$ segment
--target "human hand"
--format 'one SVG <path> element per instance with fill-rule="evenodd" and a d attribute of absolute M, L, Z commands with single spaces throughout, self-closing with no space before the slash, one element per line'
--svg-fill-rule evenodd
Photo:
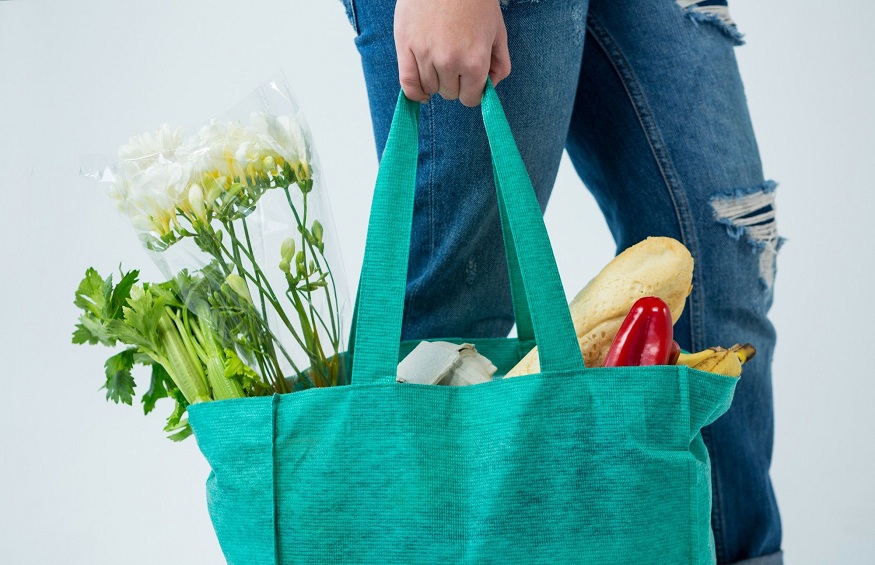
<path fill-rule="evenodd" d="M 408 99 L 427 102 L 432 94 L 438 93 L 446 100 L 459 99 L 465 106 L 474 107 L 480 104 L 483 89 L 488 75 L 495 86 L 510 74 L 511 66 L 507 43 L 507 33 L 498 0 L 397 0 L 394 19 L 394 34 L 399 66 L 399 77 L 402 89 Z"/>

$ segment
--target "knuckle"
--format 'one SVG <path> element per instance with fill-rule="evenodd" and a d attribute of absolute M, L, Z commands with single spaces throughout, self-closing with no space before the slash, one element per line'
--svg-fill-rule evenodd
<path fill-rule="evenodd" d="M 463 71 L 469 74 L 476 75 L 481 74 L 485 75 L 488 70 L 488 59 L 477 57 L 471 57 L 469 56 L 461 61 L 461 67 Z"/>
<path fill-rule="evenodd" d="M 418 75 L 416 77 L 410 74 L 400 74 L 399 79 L 401 86 L 405 88 L 418 89 L 420 88 L 420 83 Z"/>
<path fill-rule="evenodd" d="M 439 70 L 452 70 L 458 68 L 460 59 L 455 53 L 447 51 L 443 51 L 434 55 L 434 66 Z"/>

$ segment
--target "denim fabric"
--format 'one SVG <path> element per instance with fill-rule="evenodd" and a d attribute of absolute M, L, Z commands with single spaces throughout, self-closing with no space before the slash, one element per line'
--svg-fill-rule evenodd
<path fill-rule="evenodd" d="M 746 366 L 729 412 L 702 432 L 713 464 L 712 520 L 718 563 L 781 563 L 781 524 L 769 476 L 773 437 L 771 371 L 775 332 L 767 316 L 771 304 L 776 252 L 780 244 L 774 226 L 773 183 L 765 180 L 732 47 L 741 40 L 722 2 L 670 0 L 511 0 L 503 5 L 513 72 L 496 87 L 543 209 L 547 205 L 563 150 L 567 150 L 574 167 L 599 204 L 620 251 L 651 235 L 672 236 L 686 243 L 696 263 L 694 286 L 683 316 L 675 326 L 676 339 L 687 351 L 748 341 L 757 345 L 757 356 Z M 419 167 L 403 329 L 403 339 L 455 336 L 506 337 L 514 319 L 487 142 L 480 111 L 436 96 L 421 108 Z M 367 86 L 378 157 L 385 145 L 399 86 L 393 31 L 394 0 L 343 0 L 354 28 Z"/>

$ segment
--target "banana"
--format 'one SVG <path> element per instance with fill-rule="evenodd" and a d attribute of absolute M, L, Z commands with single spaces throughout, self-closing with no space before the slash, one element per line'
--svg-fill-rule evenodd
<path fill-rule="evenodd" d="M 693 366 L 694 369 L 735 377 L 740 376 L 742 368 L 741 361 L 734 351 L 724 349 L 715 352 L 697 365 Z"/>
<path fill-rule="evenodd" d="M 745 343 L 744 345 L 736 345 L 731 349 L 735 352 L 742 364 L 748 361 L 755 356 L 756 350 L 753 345 L 749 343 Z"/>
<path fill-rule="evenodd" d="M 688 366 L 695 369 L 733 377 L 737 377 L 741 375 L 743 364 L 754 357 L 756 350 L 750 343 L 742 345 L 737 344 L 728 349 L 720 347 L 714 347 L 698 352 L 690 354 L 681 354 L 676 364 Z"/>
<path fill-rule="evenodd" d="M 706 359 L 712 356 L 723 348 L 715 347 L 694 353 L 681 353 L 678 358 L 675 364 L 678 365 L 685 365 L 689 367 L 694 367 Z"/>

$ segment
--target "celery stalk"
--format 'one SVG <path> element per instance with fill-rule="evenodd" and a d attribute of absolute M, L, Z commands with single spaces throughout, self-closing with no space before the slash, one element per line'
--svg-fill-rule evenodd
<path fill-rule="evenodd" d="M 190 326 L 201 348 L 198 355 L 203 354 L 201 359 L 206 367 L 206 375 L 215 400 L 220 400 L 245 397 L 242 388 L 238 382 L 225 376 L 224 353 L 215 340 L 212 331 L 204 319 L 198 318 L 197 324 Z"/>
<path fill-rule="evenodd" d="M 210 392 L 205 379 L 199 359 L 192 357 L 170 315 L 166 311 L 158 321 L 157 331 L 160 343 L 164 346 L 167 359 L 169 363 L 165 368 L 188 402 L 192 404 L 199 402 L 211 400 Z"/>

